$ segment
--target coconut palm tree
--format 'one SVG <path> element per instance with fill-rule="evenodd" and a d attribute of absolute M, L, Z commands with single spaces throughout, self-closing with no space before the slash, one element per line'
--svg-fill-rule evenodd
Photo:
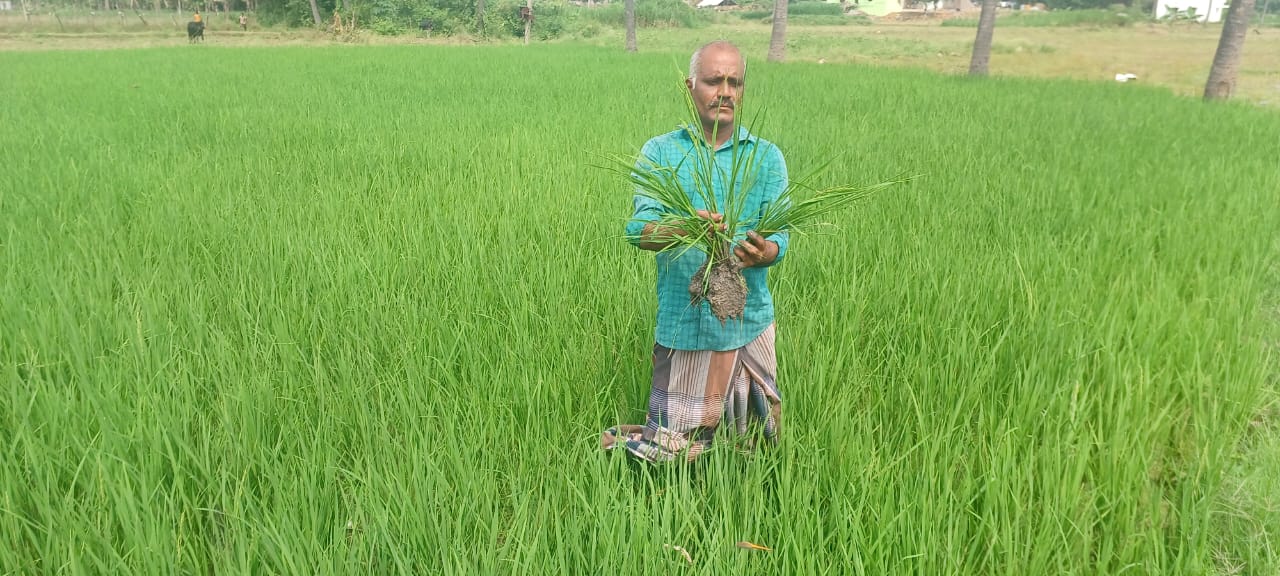
<path fill-rule="evenodd" d="M 636 40 L 635 19 L 635 0 L 625 0 L 624 6 L 626 33 L 626 52 L 637 52 Z"/>
<path fill-rule="evenodd" d="M 1204 95 L 1205 100 L 1217 100 L 1228 99 L 1234 91 L 1239 63 L 1248 27 L 1248 23 L 1257 0 L 1232 0 L 1205 88 Z"/>
<path fill-rule="evenodd" d="M 788 4 L 787 0 L 775 0 L 772 23 L 772 30 L 767 60 L 773 62 L 781 62 L 785 60 L 787 13 Z"/>
<path fill-rule="evenodd" d="M 997 8 L 997 0 L 982 0 L 981 10 L 977 32 L 972 54 L 969 72 L 970 76 L 984 76 L 988 74 L 989 61 Z"/>
<path fill-rule="evenodd" d="M 319 28 L 323 26 L 320 14 L 316 0 L 309 0 L 311 10 L 313 17 L 314 22 L 316 27 Z"/>

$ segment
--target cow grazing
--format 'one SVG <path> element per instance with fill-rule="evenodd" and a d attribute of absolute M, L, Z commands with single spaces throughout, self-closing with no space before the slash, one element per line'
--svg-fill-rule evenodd
<path fill-rule="evenodd" d="M 188 22 L 187 30 L 189 42 L 195 42 L 197 39 L 202 42 L 204 38 L 203 35 L 204 26 L 203 22 L 194 22 Z"/>

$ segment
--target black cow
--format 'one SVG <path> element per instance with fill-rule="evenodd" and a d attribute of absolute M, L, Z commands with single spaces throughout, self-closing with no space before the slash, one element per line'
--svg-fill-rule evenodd
<path fill-rule="evenodd" d="M 194 42 L 198 39 L 202 42 L 204 38 L 203 35 L 204 26 L 203 22 L 188 22 L 187 30 L 188 34 L 189 42 Z"/>

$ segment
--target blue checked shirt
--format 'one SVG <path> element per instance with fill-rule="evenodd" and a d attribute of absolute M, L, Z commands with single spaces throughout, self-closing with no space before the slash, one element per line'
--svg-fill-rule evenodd
<path fill-rule="evenodd" d="M 730 318 L 723 323 L 713 315 L 707 302 L 692 306 L 688 287 L 693 276 L 706 260 L 703 251 L 676 248 L 656 254 L 658 311 L 655 337 L 659 345 L 678 350 L 732 350 L 745 346 L 775 321 L 773 299 L 766 282 L 768 268 L 756 267 L 743 270 L 748 290 L 743 318 Z M 757 172 L 743 208 L 743 226 L 736 238 L 742 240 L 768 204 L 776 201 L 788 185 L 788 176 L 784 158 L 777 146 L 739 127 L 737 134 L 739 159 L 750 158 L 753 152 Z M 681 128 L 651 139 L 642 147 L 641 155 L 658 166 L 679 168 L 678 176 L 684 190 L 695 191 L 692 166 L 698 157 L 689 132 Z M 644 226 L 659 219 L 664 210 L 663 205 L 637 193 L 633 200 L 633 214 L 626 226 L 627 240 L 638 247 Z M 724 206 L 727 187 L 721 176 L 733 173 L 733 142 L 732 138 L 715 151 L 715 161 L 719 167 L 714 189 L 718 206 Z M 780 232 L 766 237 L 778 245 L 779 251 L 773 264 L 781 262 L 788 249 L 788 233 Z M 698 209 L 709 209 L 695 196 L 692 201 Z M 741 175 L 737 186 L 743 185 Z"/>

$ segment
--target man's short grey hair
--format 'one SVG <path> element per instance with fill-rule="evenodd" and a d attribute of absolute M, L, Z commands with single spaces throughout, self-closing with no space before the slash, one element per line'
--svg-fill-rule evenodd
<path fill-rule="evenodd" d="M 743 63 L 743 72 L 745 77 L 747 63 L 739 48 L 731 42 L 724 40 L 717 40 L 704 44 L 694 51 L 690 59 L 689 68 L 689 79 L 696 88 L 697 79 L 702 55 L 705 49 L 713 47 L 721 47 L 730 48 L 737 52 Z"/>

